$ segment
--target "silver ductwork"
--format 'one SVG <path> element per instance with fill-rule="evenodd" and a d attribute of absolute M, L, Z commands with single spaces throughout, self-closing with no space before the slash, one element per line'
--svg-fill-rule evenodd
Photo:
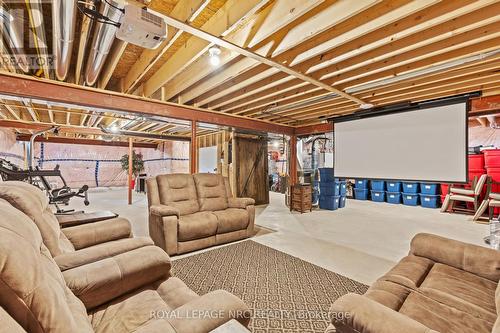
<path fill-rule="evenodd" d="M 77 8 L 77 0 L 53 0 L 52 3 L 53 49 L 55 73 L 58 80 L 64 81 L 66 79 L 70 66 L 75 32 Z"/>
<path fill-rule="evenodd" d="M 85 74 L 85 81 L 88 86 L 93 86 L 96 82 L 108 55 L 115 38 L 115 35 L 118 28 L 114 25 L 102 23 L 97 23 L 93 39 L 89 56 L 87 62 Z M 123 12 L 116 8 L 123 8 L 123 4 L 117 2 L 112 0 L 108 0 L 107 2 L 102 2 L 99 12 L 114 22 L 119 22 Z"/>
<path fill-rule="evenodd" d="M 2 30 L 2 34 L 10 49 L 13 55 L 16 60 L 16 67 L 20 68 L 23 72 L 28 73 L 29 71 L 29 65 L 28 60 L 24 52 L 23 41 L 23 37 L 17 27 L 13 16 L 2 6 L 0 6 L 0 25 Z"/>

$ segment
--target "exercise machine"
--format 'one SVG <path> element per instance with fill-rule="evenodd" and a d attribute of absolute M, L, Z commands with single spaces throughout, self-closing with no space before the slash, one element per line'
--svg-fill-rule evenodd
<path fill-rule="evenodd" d="M 65 210 L 60 208 L 59 205 L 68 205 L 71 198 L 78 197 L 84 199 L 84 203 L 87 207 L 89 203 L 87 192 L 88 190 L 88 185 L 84 185 L 80 188 L 76 190 L 71 189 L 67 184 L 59 169 L 59 165 L 50 170 L 42 170 L 37 167 L 33 169 L 23 169 L 12 163 L 4 159 L 0 158 L 0 175 L 3 181 L 23 181 L 36 186 L 43 190 L 49 196 L 49 203 L 55 205 L 59 214 L 73 212 L 73 210 Z M 49 180 L 50 177 L 57 177 L 63 184 L 61 187 L 53 188 Z"/>

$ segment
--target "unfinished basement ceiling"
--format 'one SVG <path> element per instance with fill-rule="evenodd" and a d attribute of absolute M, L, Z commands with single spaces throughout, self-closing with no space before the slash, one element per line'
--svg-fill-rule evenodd
<path fill-rule="evenodd" d="M 222 48 L 218 67 L 210 64 L 208 50 L 212 44 L 197 36 L 169 27 L 167 40 L 154 50 L 147 50 L 115 39 L 97 80 L 95 87 L 242 116 L 293 126 L 316 124 L 329 117 L 351 113 L 359 109 L 361 104 L 385 105 L 405 101 L 420 101 L 476 91 L 489 95 L 500 94 L 500 0 L 356 0 L 169 0 L 151 0 L 143 3 L 150 8 L 268 59 L 272 64 L 241 55 L 237 50 Z M 68 110 L 53 111 L 53 120 L 43 106 L 1 101 L 3 118 L 31 122 L 52 122 L 91 127 L 90 114 Z M 88 57 L 96 27 L 82 13 L 77 13 L 72 58 L 66 82 L 85 85 L 85 64 L 81 61 Z M 164 129 L 144 120 L 133 129 L 145 133 L 161 133 Z M 43 16 L 47 43 L 51 45 L 52 18 L 50 11 Z M 27 74 L 58 80 L 53 68 Z M 108 127 L 119 120 L 120 115 L 110 113 L 103 116 L 101 122 Z M 3 68 L 12 71 L 23 72 L 18 68 Z M 88 36 L 87 44 L 81 37 Z"/>

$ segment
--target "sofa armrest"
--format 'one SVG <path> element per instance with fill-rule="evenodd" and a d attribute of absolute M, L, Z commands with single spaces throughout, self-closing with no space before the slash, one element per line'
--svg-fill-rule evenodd
<path fill-rule="evenodd" d="M 61 229 L 62 231 L 74 246 L 76 250 L 103 243 L 115 240 L 132 237 L 132 232 L 130 223 L 127 219 L 121 218 L 112 219 L 65 228 Z"/>
<path fill-rule="evenodd" d="M 170 255 L 177 254 L 178 246 L 178 241 L 177 237 L 178 229 L 178 218 L 176 215 L 166 216 L 160 216 L 153 214 L 149 214 L 149 234 L 155 245 L 159 246 L 161 248 Z"/>
<path fill-rule="evenodd" d="M 432 234 L 420 233 L 415 236 L 411 241 L 410 254 L 430 259 L 436 262 L 451 266 L 474 274 L 496 282 L 500 281 L 500 252 L 495 250 L 446 238 Z"/>
<path fill-rule="evenodd" d="M 240 299 L 227 291 L 220 290 L 216 290 L 195 299 L 175 309 L 173 314 L 168 320 L 177 333 L 206 333 L 216 328 L 233 319 L 239 321 L 242 325 L 247 326 L 250 320 L 251 314 L 250 310 L 246 304 Z"/>
<path fill-rule="evenodd" d="M 162 250 L 156 246 L 150 245 L 133 250 L 71 269 L 63 271 L 63 275 L 67 285 L 78 298 L 83 302 L 87 309 L 91 309 L 108 302 L 115 298 L 137 289 L 167 278 L 170 272 L 171 264 L 169 256 Z"/>
<path fill-rule="evenodd" d="M 160 205 L 153 205 L 149 207 L 150 214 L 161 217 L 168 216 L 177 216 L 178 219 L 180 216 L 180 212 L 177 208 L 170 206 L 164 205 L 158 204 Z"/>
<path fill-rule="evenodd" d="M 387 333 L 437 333 L 437 332 L 414 320 L 375 301 L 361 295 L 350 293 L 336 300 L 330 310 L 330 315 L 332 323 L 336 330 L 331 332 Z"/>
<path fill-rule="evenodd" d="M 231 208 L 239 208 L 244 209 L 248 206 L 255 205 L 255 200 L 251 198 L 228 198 L 228 207 Z"/>
<path fill-rule="evenodd" d="M 118 214 L 114 213 L 110 211 L 98 211 L 94 212 L 88 212 L 90 213 L 79 212 L 67 214 L 57 214 L 55 215 L 58 221 L 61 228 L 71 227 L 83 224 L 92 223 L 101 221 L 111 219 L 118 217 Z"/>

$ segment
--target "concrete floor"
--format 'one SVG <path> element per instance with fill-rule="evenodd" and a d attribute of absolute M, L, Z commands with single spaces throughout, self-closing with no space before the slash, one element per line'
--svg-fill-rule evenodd
<path fill-rule="evenodd" d="M 371 284 L 408 252 L 410 240 L 416 234 L 420 232 L 432 233 L 484 246 L 482 239 L 488 232 L 488 226 L 473 223 L 470 217 L 465 215 L 440 213 L 438 209 L 431 209 L 366 201 L 348 200 L 345 208 L 335 211 L 316 210 L 311 213 L 291 213 L 285 205 L 283 195 L 271 192 L 269 205 L 257 207 L 256 225 L 276 231 L 271 233 L 262 232 L 256 235 L 253 240 L 366 284 Z M 145 195 L 134 193 L 132 206 L 127 205 L 126 189 L 120 188 L 100 189 L 89 194 L 91 204 L 87 207 L 83 206 L 83 201 L 72 199 L 71 208 L 82 209 L 89 211 L 106 209 L 114 211 L 132 222 L 134 234 L 138 236 L 148 236 L 147 217 L 147 200 Z"/>

